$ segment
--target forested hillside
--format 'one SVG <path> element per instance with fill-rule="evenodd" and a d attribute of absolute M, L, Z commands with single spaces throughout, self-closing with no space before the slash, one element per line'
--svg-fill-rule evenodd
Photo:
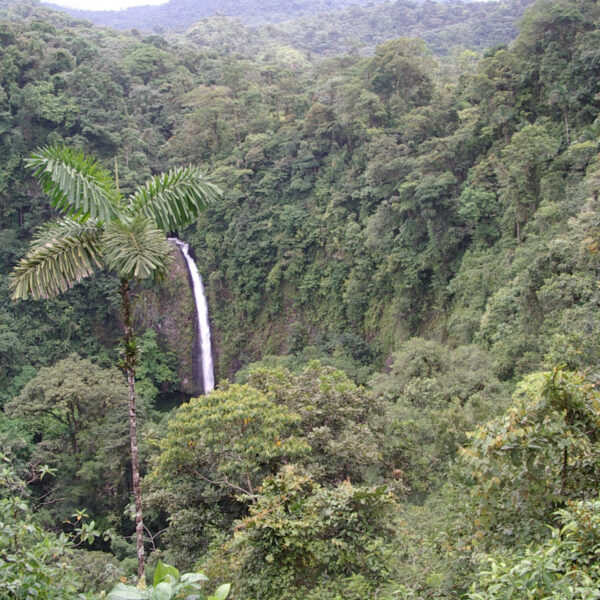
<path fill-rule="evenodd" d="M 209 575 L 203 591 L 222 599 L 431 599 L 595 598 L 599 587 L 600 397 L 597 390 L 599 362 L 600 10 L 593 0 L 541 0 L 525 11 L 516 40 L 508 42 L 507 15 L 525 4 L 499 6 L 495 17 L 453 3 L 412 5 L 410 31 L 424 39 L 395 36 L 400 3 L 348 9 L 326 24 L 319 18 L 254 29 L 223 16 L 202 20 L 184 34 L 152 35 L 101 28 L 28 0 L 0 4 L 0 441 L 0 586 L 19 598 L 76 598 L 136 583 L 136 555 L 127 424 L 129 357 L 135 361 L 148 585 L 161 599 L 202 581 L 167 567 Z M 122 335 L 117 265 L 93 274 L 56 299 L 14 301 L 11 273 L 35 236 L 50 248 L 57 241 L 40 227 L 72 201 L 76 225 L 111 226 L 112 209 L 90 216 L 85 190 L 50 201 L 24 159 L 44 145 L 83 150 L 99 161 L 83 170 L 116 181 L 124 225 L 137 223 L 122 201 L 153 175 L 184 165 L 198 165 L 224 192 L 189 227 L 170 232 L 191 243 L 205 283 L 211 317 L 218 388 L 208 396 L 190 397 L 185 352 L 191 346 L 186 275 L 177 261 L 166 278 L 149 284 L 131 275 L 135 339 Z M 109 599 L 149 598 L 152 592 L 121 587 Z"/>
<path fill-rule="evenodd" d="M 68 12 L 76 17 L 90 20 L 99 25 L 104 25 L 119 29 L 129 29 L 134 28 L 144 31 L 153 31 L 156 27 L 183 31 L 196 21 L 208 17 L 219 15 L 239 18 L 245 23 L 251 25 L 260 25 L 288 20 L 296 17 L 307 16 L 342 10 L 350 6 L 358 6 L 370 4 L 379 4 L 384 0 L 296 0 L 292 2 L 286 2 L 282 0 L 171 0 L 158 6 L 143 6 L 114 11 L 96 11 L 69 9 L 55 5 L 54 8 Z"/>
<path fill-rule="evenodd" d="M 76 17 L 88 19 L 99 25 L 165 34 L 170 30 L 183 32 L 189 30 L 187 35 L 203 48 L 242 54 L 246 56 L 265 53 L 277 54 L 279 46 L 290 46 L 315 58 L 353 52 L 372 54 L 375 46 L 387 40 L 399 37 L 421 37 L 435 53 L 447 54 L 454 46 L 480 50 L 513 40 L 517 36 L 516 23 L 532 0 L 511 0 L 507 2 L 416 2 L 412 0 L 397 0 L 393 2 L 345 3 L 321 3 L 317 2 L 295 3 L 236 3 L 231 7 L 226 3 L 220 3 L 218 12 L 198 2 L 172 1 L 158 7 L 132 8 L 122 11 L 108 11 L 92 12 L 61 9 Z"/>
<path fill-rule="evenodd" d="M 322 14 L 309 18 L 299 18 L 283 23 L 265 27 L 259 30 L 277 38 L 280 42 L 316 55 L 329 56 L 353 51 L 371 55 L 376 45 L 398 37 L 418 37 L 424 40 L 432 51 L 439 54 L 448 54 L 453 47 L 481 50 L 514 40 L 517 33 L 517 23 L 526 7 L 531 4 L 531 0 L 511 0 L 507 2 L 415 2 L 408 0 L 397 0 L 393 2 L 377 3 L 363 7 L 355 6 L 339 12 Z"/>

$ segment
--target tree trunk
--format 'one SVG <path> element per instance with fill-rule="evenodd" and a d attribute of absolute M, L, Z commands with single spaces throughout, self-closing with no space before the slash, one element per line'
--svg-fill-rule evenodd
<path fill-rule="evenodd" d="M 122 365 L 126 373 L 128 385 L 130 438 L 132 474 L 132 486 L 135 504 L 136 542 L 138 565 L 138 581 L 144 581 L 145 561 L 144 545 L 143 541 L 144 531 L 139 470 L 137 426 L 135 384 L 135 368 L 137 364 L 137 351 L 132 324 L 131 311 L 130 285 L 128 280 L 122 280 L 120 289 L 121 301 L 121 314 L 124 326 L 123 351 L 123 360 Z"/>
<path fill-rule="evenodd" d="M 565 496 L 567 485 L 568 461 L 568 451 L 566 447 L 563 450 L 563 463 L 561 477 L 562 481 L 561 488 L 561 496 Z"/>

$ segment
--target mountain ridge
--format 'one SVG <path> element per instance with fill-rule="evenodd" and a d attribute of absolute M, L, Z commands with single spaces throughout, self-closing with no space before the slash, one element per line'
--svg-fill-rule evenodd
<path fill-rule="evenodd" d="M 308 58 L 334 56 L 357 51 L 364 55 L 370 55 L 377 45 L 391 39 L 402 37 L 417 37 L 423 39 L 436 55 L 448 55 L 453 47 L 479 51 L 512 41 L 517 35 L 517 23 L 532 0 L 473 2 L 460 0 L 436 1 L 405 0 L 351 3 L 346 0 L 294 3 L 298 16 L 284 21 L 263 19 L 262 24 L 256 24 L 256 15 L 249 19 L 248 7 L 256 7 L 255 0 L 245 0 L 246 11 L 234 15 L 220 13 L 204 17 L 200 9 L 210 7 L 211 1 L 205 0 L 195 9 L 191 0 L 173 0 L 157 7 L 132 8 L 121 11 L 73 11 L 45 4 L 54 11 L 56 8 L 72 17 L 85 19 L 97 25 L 146 33 L 178 35 L 184 30 L 186 36 L 198 46 L 223 53 L 262 54 L 271 52 L 274 43 L 304 53 Z M 327 12 L 300 15 L 299 11 L 309 5 L 320 8 L 348 6 L 344 9 Z M 273 17 L 278 0 L 268 0 L 264 15 Z M 232 0 L 228 0 L 220 7 L 226 9 L 234 4 Z"/>
<path fill-rule="evenodd" d="M 170 0 L 167 3 L 155 6 L 149 5 L 111 11 L 96 11 L 73 9 L 50 3 L 46 5 L 65 12 L 75 17 L 87 19 L 98 25 L 104 25 L 119 29 L 128 29 L 135 28 L 143 31 L 164 30 L 183 31 L 200 19 L 217 15 L 240 18 L 247 25 L 262 25 L 290 20 L 295 18 L 342 10 L 354 6 L 362 6 L 382 4 L 385 0 L 295 0 L 291 2 L 283 2 L 279 0 L 265 0 L 261 2 L 254 0 L 218 0 Z"/>

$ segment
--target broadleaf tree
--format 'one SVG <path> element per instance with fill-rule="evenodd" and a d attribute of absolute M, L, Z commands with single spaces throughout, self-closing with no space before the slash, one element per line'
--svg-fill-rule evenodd
<path fill-rule="evenodd" d="M 41 227 L 33 239 L 28 252 L 15 267 L 11 275 L 13 299 L 43 299 L 57 296 L 97 270 L 105 268 L 115 272 L 120 279 L 121 313 L 124 330 L 121 365 L 128 379 L 129 413 L 133 490 L 136 509 L 136 535 L 139 579 L 144 577 L 143 519 L 139 476 L 135 382 L 138 353 L 132 323 L 131 284 L 139 280 L 151 278 L 160 280 L 165 274 L 170 261 L 170 248 L 165 234 L 191 223 L 207 205 L 215 201 L 221 191 L 199 168 L 192 166 L 175 168 L 166 173 L 155 176 L 129 196 L 123 196 L 111 174 L 90 157 L 81 152 L 62 145 L 51 145 L 36 151 L 27 162 L 50 199 L 50 204 L 64 216 Z"/>

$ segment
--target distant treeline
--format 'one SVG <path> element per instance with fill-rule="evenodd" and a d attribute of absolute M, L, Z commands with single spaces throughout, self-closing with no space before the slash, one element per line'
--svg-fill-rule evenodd
<path fill-rule="evenodd" d="M 78 17 L 91 20 L 98 25 L 104 25 L 119 29 L 135 28 L 142 31 L 152 31 L 159 28 L 183 31 L 197 20 L 217 15 L 221 15 L 240 18 L 244 23 L 251 25 L 261 25 L 267 23 L 279 22 L 299 17 L 315 15 L 320 13 L 343 10 L 351 6 L 360 6 L 380 4 L 383 0 L 248 0 L 170 0 L 166 3 L 158 6 L 147 6 L 131 7 L 124 10 L 106 11 L 76 10 L 54 5 L 54 7 Z"/>
<path fill-rule="evenodd" d="M 226 49 L 231 52 L 252 53 L 259 52 L 276 42 L 315 56 L 328 56 L 355 51 L 370 53 L 377 44 L 398 37 L 421 37 L 435 53 L 445 54 L 454 46 L 480 50 L 510 41 L 517 36 L 516 23 L 532 0 L 510 0 L 506 2 L 464 2 L 460 0 L 445 2 L 422 2 L 411 0 L 399 0 L 395 2 L 350 2 L 342 0 L 291 2 L 272 1 L 220 2 L 217 8 L 210 2 L 193 2 L 189 0 L 172 0 L 167 4 L 155 7 L 133 8 L 121 11 L 80 11 L 60 8 L 73 16 L 90 20 L 97 25 L 106 25 L 118 29 L 131 29 L 159 33 L 191 31 L 194 41 L 203 47 Z"/>

